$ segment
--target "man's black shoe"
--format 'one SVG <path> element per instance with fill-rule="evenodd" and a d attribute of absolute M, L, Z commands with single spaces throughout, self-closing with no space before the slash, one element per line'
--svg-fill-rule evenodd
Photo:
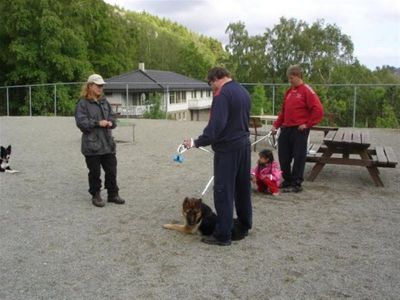
<path fill-rule="evenodd" d="M 231 241 L 221 241 L 216 238 L 212 235 L 208 236 L 206 236 L 201 239 L 202 242 L 207 244 L 214 245 L 225 246 L 229 246 L 231 245 Z"/>
<path fill-rule="evenodd" d="M 298 185 L 297 185 L 293 187 L 295 193 L 298 193 L 302 191 L 303 190 L 302 186 Z"/>
<path fill-rule="evenodd" d="M 234 241 L 238 241 L 244 239 L 248 234 L 248 230 L 244 228 L 242 224 L 236 219 L 234 219 L 233 222 L 233 227 L 231 233 L 231 240 Z"/>
<path fill-rule="evenodd" d="M 280 188 L 286 188 L 291 186 L 291 183 L 287 181 L 283 181 L 280 186 Z"/>
<path fill-rule="evenodd" d="M 238 241 L 244 239 L 247 235 L 248 237 L 248 232 L 247 230 L 245 231 L 232 230 L 231 239 L 233 241 Z"/>
<path fill-rule="evenodd" d="M 302 186 L 301 186 L 295 185 L 297 186 L 290 186 L 282 189 L 282 192 L 285 193 L 298 193 L 302 191 L 303 190 Z"/>

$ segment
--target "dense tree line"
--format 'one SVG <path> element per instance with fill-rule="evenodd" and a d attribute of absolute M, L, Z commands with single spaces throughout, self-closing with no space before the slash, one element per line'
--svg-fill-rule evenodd
<path fill-rule="evenodd" d="M 336 25 L 326 24 L 321 20 L 308 24 L 301 20 L 281 18 L 279 24 L 265 30 L 263 34 L 250 36 L 243 22 L 232 23 L 225 29 L 230 41 L 224 48 L 219 41 L 193 32 L 174 22 L 144 13 L 133 12 L 109 5 L 100 0 L 73 1 L 69 0 L 1 0 L 0 5 L 0 86 L 63 82 L 79 82 L 85 80 L 91 72 L 101 73 L 106 78 L 135 69 L 140 61 L 145 62 L 147 69 L 169 70 L 203 80 L 210 66 L 218 64 L 225 65 L 239 81 L 246 83 L 286 83 L 285 69 L 291 64 L 300 63 L 306 71 L 306 80 L 312 84 L 378 84 L 382 83 L 399 84 L 400 80 L 394 68 L 387 66 L 372 71 L 362 65 L 353 54 L 354 47 L 350 37 L 343 33 Z M 357 89 L 357 126 L 367 126 L 398 127 L 400 118 L 400 87 L 361 87 Z M 354 89 L 315 85 L 327 111 L 336 115 L 335 123 L 340 126 L 351 126 Z M 36 87 L 32 90 L 33 110 L 37 115 L 53 112 L 53 87 Z M 76 87 L 59 85 L 57 89 L 58 114 L 71 115 L 79 92 Z M 248 88 L 254 96 L 254 109 L 266 113 L 272 112 L 272 97 L 270 87 L 252 86 Z M 12 99 L 11 110 L 12 114 L 24 114 L 29 110 L 27 89 L 14 89 L 10 91 Z M 274 92 L 277 109 L 287 86 L 278 86 Z M 4 112 L 4 88 L 0 93 L 0 111 Z"/>
<path fill-rule="evenodd" d="M 139 61 L 145 61 L 146 67 L 176 71 L 198 78 L 204 78 L 204 71 L 226 55 L 220 43 L 216 40 L 191 32 L 181 25 L 143 13 L 130 12 L 107 4 L 100 0 L 66 1 L 43 0 L 39 1 L 21 0 L 1 0 L 0 5 L 0 17 L 2 21 L 0 27 L 0 61 L 2 67 L 0 71 L 0 84 L 5 85 L 81 81 L 91 72 L 96 71 L 107 78 L 136 68 Z"/>

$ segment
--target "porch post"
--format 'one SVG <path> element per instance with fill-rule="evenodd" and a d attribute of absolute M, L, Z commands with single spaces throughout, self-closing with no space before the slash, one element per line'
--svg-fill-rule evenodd
<path fill-rule="evenodd" d="M 170 100 L 169 87 L 167 84 L 166 95 L 166 111 L 165 118 L 168 119 L 169 102 Z"/>
<path fill-rule="evenodd" d="M 126 87 L 126 105 L 127 109 L 125 110 L 126 112 L 126 118 L 128 118 L 128 111 L 129 113 L 128 105 L 129 89 L 129 85 L 127 82 Z"/>

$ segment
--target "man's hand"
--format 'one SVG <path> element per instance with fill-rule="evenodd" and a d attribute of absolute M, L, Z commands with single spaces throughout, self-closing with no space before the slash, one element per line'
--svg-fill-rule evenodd
<path fill-rule="evenodd" d="M 301 124 L 303 125 L 299 125 L 298 128 L 299 131 L 305 131 L 303 130 L 307 129 L 307 125 L 305 124 Z"/>
<path fill-rule="evenodd" d="M 272 135 L 276 135 L 277 133 L 277 129 L 274 127 L 271 128 L 271 133 Z"/>
<path fill-rule="evenodd" d="M 187 138 L 189 139 L 184 139 L 183 144 L 187 149 L 189 149 L 195 146 L 194 143 L 193 138 Z"/>

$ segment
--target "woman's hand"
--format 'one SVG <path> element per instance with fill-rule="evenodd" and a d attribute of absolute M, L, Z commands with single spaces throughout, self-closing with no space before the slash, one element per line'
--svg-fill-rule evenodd
<path fill-rule="evenodd" d="M 112 122 L 110 121 L 104 120 L 100 120 L 99 122 L 99 126 L 102 127 L 110 127 L 112 126 Z"/>

